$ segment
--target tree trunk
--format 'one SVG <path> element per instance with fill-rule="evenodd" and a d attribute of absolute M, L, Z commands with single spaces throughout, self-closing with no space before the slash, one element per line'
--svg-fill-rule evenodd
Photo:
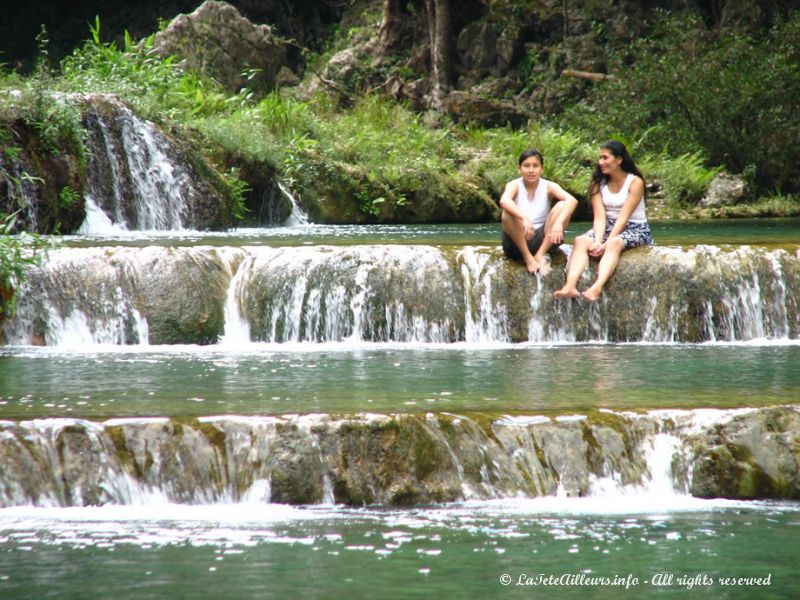
<path fill-rule="evenodd" d="M 430 47 L 431 67 L 431 108 L 441 109 L 443 99 L 449 91 L 451 82 L 452 70 L 452 56 L 451 13 L 450 0 L 426 0 L 425 3 L 427 12 Z"/>
<path fill-rule="evenodd" d="M 391 54 L 398 51 L 402 37 L 403 27 L 402 0 L 384 0 L 383 5 L 383 14 L 379 32 L 379 43 L 382 55 Z"/>

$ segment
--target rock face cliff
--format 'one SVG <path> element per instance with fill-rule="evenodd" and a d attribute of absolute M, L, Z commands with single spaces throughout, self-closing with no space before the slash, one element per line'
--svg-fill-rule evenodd
<path fill-rule="evenodd" d="M 659 488 L 662 493 L 743 499 L 800 498 L 800 416 L 795 406 L 731 411 L 680 411 L 640 414 L 602 412 L 590 415 L 507 417 L 450 414 L 251 417 L 212 417 L 196 419 L 114 419 L 103 422 L 63 419 L 0 423 L 0 505 L 82 506 L 112 503 L 127 504 L 148 496 L 187 504 L 244 500 L 297 504 L 332 502 L 349 505 L 376 504 L 406 506 L 471 499 L 553 495 L 589 496 L 613 487 L 623 490 Z"/>
<path fill-rule="evenodd" d="M 321 87 L 326 79 L 355 94 L 371 88 L 421 108 L 432 108 L 447 114 L 456 121 L 491 126 L 509 124 L 516 126 L 541 115 L 558 113 L 590 92 L 592 81 L 607 77 L 611 53 L 622 52 L 633 40 L 651 34 L 663 19 L 664 11 L 691 12 L 714 28 L 763 29 L 791 8 L 791 2 L 771 3 L 754 0 L 731 0 L 719 3 L 651 2 L 619 1 L 610 5 L 584 1 L 502 2 L 478 0 L 459 2 L 444 0 L 429 3 L 436 8 L 434 17 L 428 14 L 427 3 L 420 1 L 377 0 L 357 4 L 383 16 L 352 33 L 347 46 L 331 56 L 320 78 L 308 81 L 309 88 Z M 436 74 L 431 47 L 444 46 L 440 76 Z M 433 102 L 433 91 L 437 86 L 445 88 L 441 101 Z M 443 26 L 438 24 L 442 13 L 448 22 Z M 436 31 L 444 31 L 442 40 L 436 41 Z"/>
<path fill-rule="evenodd" d="M 564 68 L 594 72 L 604 71 L 606 51 L 646 32 L 644 21 L 663 11 L 691 10 L 713 27 L 765 29 L 794 5 L 791 1 L 729 0 L 718 2 L 687 2 L 672 0 L 637 2 L 626 0 L 609 5 L 583 0 L 567 2 L 548 0 L 543 2 L 483 0 L 449 1 L 451 17 L 449 32 L 453 88 L 482 97 L 521 94 L 534 110 L 557 105 L 561 100 L 584 89 L 588 83 L 577 79 L 531 91 L 515 72 L 523 62 L 532 75 L 556 82 Z M 345 71 L 360 70 L 359 79 L 372 86 L 386 82 L 385 67 L 414 71 L 426 78 L 431 65 L 428 57 L 429 29 L 424 1 L 402 2 L 395 0 L 361 0 L 354 2 L 295 0 L 232 0 L 227 4 L 236 9 L 237 18 L 218 22 L 215 17 L 193 20 L 189 14 L 217 15 L 234 9 L 201 8 L 198 0 L 145 0 L 134 5 L 120 0 L 104 1 L 100 15 L 106 40 L 121 40 L 125 29 L 136 38 L 146 37 L 174 18 L 169 46 L 185 59 L 208 65 L 209 49 L 190 45 L 194 59 L 181 52 L 181 44 L 200 33 L 208 24 L 218 23 L 204 33 L 216 41 L 212 46 L 232 49 L 237 43 L 229 37 L 253 41 L 251 48 L 239 48 L 236 60 L 264 70 L 254 80 L 273 83 L 275 57 L 286 51 L 290 70 L 300 73 L 303 61 L 296 46 L 284 47 L 275 35 L 319 53 L 328 44 L 337 28 L 346 32 L 350 27 L 362 30 L 345 53 L 330 61 L 330 77 L 357 57 L 365 66 L 345 66 Z M 47 27 L 54 47 L 52 53 L 58 60 L 88 37 L 86 23 L 92 21 L 99 10 L 47 0 L 16 7 L 15 18 L 0 21 L 0 49 L 9 65 L 23 67 L 32 65 L 36 52 L 34 39 L 42 23 Z M 428 92 L 420 82 L 404 77 L 390 85 L 396 93 L 412 98 Z M 241 26 L 241 16 L 262 29 L 257 35 Z M 224 77 L 233 86 L 240 84 L 240 75 L 232 72 Z M 496 106 L 497 111 L 509 111 L 509 106 Z M 365 29 L 363 15 L 369 15 L 369 25 Z M 485 104 L 482 113 L 493 114 Z"/>
<path fill-rule="evenodd" d="M 183 67 L 203 74 L 218 81 L 229 93 L 234 94 L 243 88 L 248 88 L 259 94 L 297 79 L 287 67 L 289 50 L 286 43 L 279 39 L 271 26 L 264 24 L 254 25 L 229 3 L 212 0 L 207 0 L 193 12 L 175 17 L 166 28 L 156 34 L 154 40 L 154 49 L 162 56 L 179 56 Z"/>

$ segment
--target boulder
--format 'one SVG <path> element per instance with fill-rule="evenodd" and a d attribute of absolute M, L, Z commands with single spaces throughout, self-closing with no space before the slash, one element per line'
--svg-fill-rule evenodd
<path fill-rule="evenodd" d="M 443 110 L 457 122 L 479 124 L 485 127 L 500 127 L 508 125 L 515 127 L 521 127 L 527 124 L 530 115 L 513 104 L 492 99 L 461 91 L 453 91 L 444 98 L 443 105 Z"/>
<path fill-rule="evenodd" d="M 488 74 L 497 61 L 497 47 L 498 37 L 488 23 L 477 21 L 468 25 L 459 33 L 457 41 L 457 49 L 460 61 L 464 69 L 474 72 L 479 78 Z"/>
<path fill-rule="evenodd" d="M 725 206 L 729 206 L 739 204 L 750 198 L 751 194 L 747 182 L 740 176 L 722 173 L 714 178 L 709 185 L 705 197 L 700 200 L 699 206 L 707 208 Z"/>
<path fill-rule="evenodd" d="M 74 99 L 81 104 L 82 124 L 86 131 L 87 169 L 85 196 L 90 197 L 112 222 L 131 230 L 188 228 L 204 230 L 222 230 L 236 223 L 233 198 L 216 170 L 190 143 L 173 135 L 155 123 L 142 118 L 116 97 L 108 94 L 93 94 Z"/>
<path fill-rule="evenodd" d="M 800 499 L 800 414 L 791 407 L 774 407 L 744 413 L 697 435 L 690 441 L 694 446 L 690 491 L 694 497 L 720 497 L 736 499 L 758 499 L 769 498 Z"/>
<path fill-rule="evenodd" d="M 200 344 L 215 343 L 224 331 L 224 305 L 231 276 L 228 264 L 209 249 L 169 249 L 165 252 L 161 249 L 153 247 L 142 249 L 138 255 L 143 310 L 149 324 L 149 340 L 151 344 L 195 343 Z M 175 282 L 181 282 L 176 289 Z"/>
<path fill-rule="evenodd" d="M 155 35 L 154 44 L 156 51 L 165 56 L 174 55 L 178 57 L 185 68 L 196 70 L 219 81 L 227 91 L 234 93 L 243 88 L 259 91 L 277 88 L 279 77 L 284 82 L 290 79 L 280 70 L 287 66 L 287 45 L 275 35 L 271 26 L 253 24 L 234 7 L 227 3 L 214 0 L 207 0 L 192 13 L 178 15 L 166 28 Z"/>

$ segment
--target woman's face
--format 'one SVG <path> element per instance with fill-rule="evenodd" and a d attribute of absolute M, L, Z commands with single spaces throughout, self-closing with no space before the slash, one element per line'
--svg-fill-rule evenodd
<path fill-rule="evenodd" d="M 520 165 L 519 170 L 520 174 L 526 182 L 535 182 L 540 178 L 543 170 L 543 166 L 538 157 L 534 156 L 526 158 Z"/>
<path fill-rule="evenodd" d="M 622 158 L 614 156 L 608 149 L 602 147 L 598 160 L 598 165 L 600 170 L 604 175 L 608 175 L 615 170 L 619 168 L 622 162 Z"/>

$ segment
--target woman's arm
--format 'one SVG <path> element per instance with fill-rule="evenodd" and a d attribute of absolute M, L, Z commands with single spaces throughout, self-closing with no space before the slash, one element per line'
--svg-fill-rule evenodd
<path fill-rule="evenodd" d="M 600 256 L 604 252 L 605 246 L 603 241 L 606 225 L 606 214 L 605 207 L 603 203 L 599 185 L 594 183 L 590 191 L 593 214 L 593 231 L 594 237 L 593 242 L 587 252 L 592 256 Z"/>
<path fill-rule="evenodd" d="M 593 212 L 593 230 L 595 238 L 595 242 L 598 244 L 602 243 L 606 225 L 606 213 L 601 194 L 598 186 L 594 186 L 591 191 L 591 201 Z"/>

